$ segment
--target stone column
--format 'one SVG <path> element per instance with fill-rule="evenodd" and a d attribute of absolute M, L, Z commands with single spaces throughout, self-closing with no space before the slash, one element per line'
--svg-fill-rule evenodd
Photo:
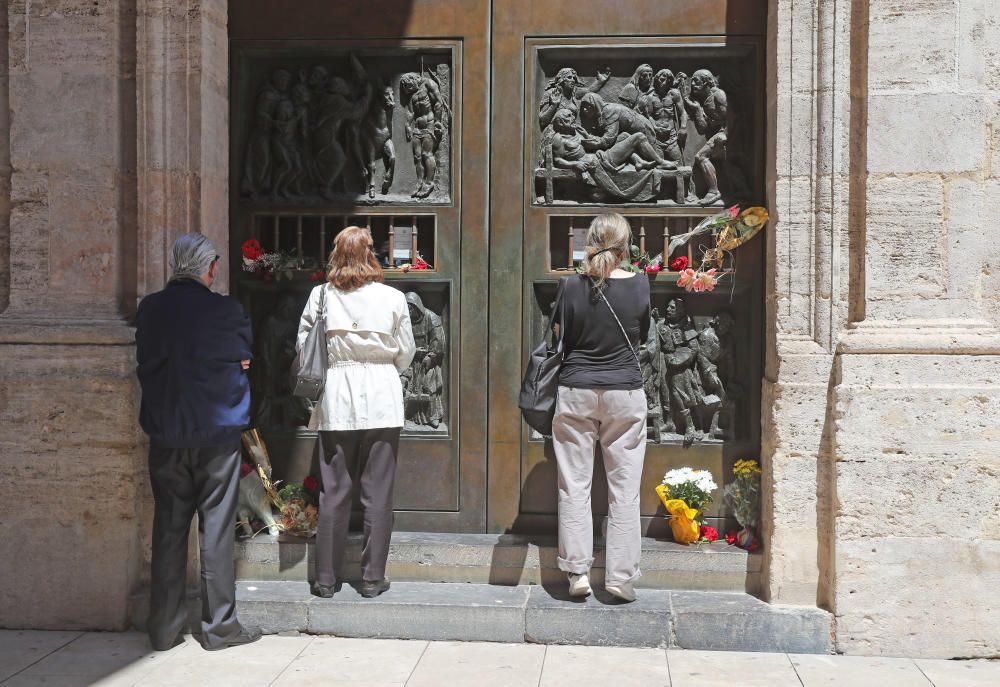
<path fill-rule="evenodd" d="M 4 525 L 0 539 L 0 579 L 16 581 L 0 589 L 0 619 L 12 627 L 124 629 L 128 623 L 130 593 L 140 588 L 147 555 L 150 511 L 145 442 L 137 424 L 139 396 L 134 374 L 134 334 L 129 322 L 139 297 L 164 286 L 168 246 L 182 232 L 202 229 L 213 237 L 225 257 L 228 240 L 227 169 L 228 165 L 226 4 L 220 0 L 181 3 L 156 0 L 66 0 L 64 2 L 9 2 L 6 29 L 0 27 L 10 79 L 0 93 L 10 115 L 9 130 L 0 127 L 0 219 L 5 215 L 5 165 L 9 156 L 9 226 L 0 225 L 0 336 L 0 518 Z"/>
<path fill-rule="evenodd" d="M 2 270 L 9 276 L 0 323 L 0 499 L 0 548 L 6 553 L 0 560 L 0 616 L 7 627 L 124 628 L 127 599 L 139 571 L 136 496 L 140 477 L 132 332 L 125 320 L 135 300 L 135 7 L 128 1 L 8 2 L 5 50 L 9 76 L 4 93 L 10 120 L 2 135 L 9 143 L 9 227 L 1 243 L 10 249 Z"/>
<path fill-rule="evenodd" d="M 1000 652 L 1000 607 L 995 592 L 1000 575 L 1000 464 L 995 443 L 1000 436 L 1000 284 L 995 236 L 1000 212 L 1000 158 L 995 151 L 1000 115 L 1000 64 L 995 47 L 1000 39 L 995 3 L 985 0 L 879 0 L 867 4 L 866 68 L 854 85 L 867 110 L 855 141 L 866 153 L 866 174 L 851 200 L 867 207 L 852 248 L 861 272 L 852 276 L 851 324 L 839 343 L 833 399 L 835 513 L 832 552 L 834 575 L 830 598 L 837 620 L 837 647 L 845 652 L 946 656 L 992 656 Z"/>

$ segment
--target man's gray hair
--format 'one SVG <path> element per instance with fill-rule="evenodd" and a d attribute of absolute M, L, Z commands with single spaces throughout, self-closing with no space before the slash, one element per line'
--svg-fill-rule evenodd
<path fill-rule="evenodd" d="M 219 255 L 212 241 L 202 234 L 193 232 L 183 235 L 174 242 L 169 262 L 171 270 L 171 280 L 186 278 L 198 279 L 207 273 L 211 265 Z"/>

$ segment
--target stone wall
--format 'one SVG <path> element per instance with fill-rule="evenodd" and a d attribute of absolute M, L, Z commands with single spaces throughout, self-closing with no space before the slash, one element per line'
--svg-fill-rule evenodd
<path fill-rule="evenodd" d="M 772 3 L 774 176 L 771 202 L 777 221 L 772 225 L 771 340 L 765 384 L 764 453 L 769 481 L 767 508 L 771 520 L 767 591 L 771 600 L 819 605 L 835 612 L 837 649 L 846 653 L 951 656 L 992 656 L 1000 652 L 1000 617 L 989 593 L 1000 577 L 997 536 L 1000 391 L 995 380 L 1000 361 L 998 255 L 992 238 L 998 203 L 995 143 L 1000 62 L 995 4 L 984 0 L 777 1 Z"/>

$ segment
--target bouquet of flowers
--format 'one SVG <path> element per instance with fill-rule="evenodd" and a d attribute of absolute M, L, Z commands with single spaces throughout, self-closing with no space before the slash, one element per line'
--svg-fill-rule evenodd
<path fill-rule="evenodd" d="M 282 531 L 298 536 L 306 537 L 313 536 L 317 530 L 318 512 L 315 495 L 318 491 L 318 484 L 315 478 L 310 475 L 301 484 L 287 484 L 278 491 L 278 501 L 279 514 L 278 523 Z"/>
<path fill-rule="evenodd" d="M 676 258 L 670 262 L 671 268 L 680 273 L 676 284 L 688 292 L 712 292 L 720 279 L 735 270 L 732 251 L 752 238 L 761 231 L 768 220 L 768 212 L 762 207 L 756 206 L 740 211 L 740 207 L 735 205 L 720 213 L 705 218 L 691 231 L 672 237 L 669 242 L 668 255 L 695 237 L 710 234 L 716 237 L 715 246 L 704 251 L 699 265 L 695 267 L 687 264 L 687 259 Z M 730 269 L 725 268 L 729 257 Z"/>
<path fill-rule="evenodd" d="M 755 531 L 760 516 L 760 481 L 761 469 L 755 459 L 737 460 L 733 469 L 734 480 L 725 487 L 724 494 L 725 501 L 733 511 L 736 518 L 742 528 L 739 532 L 733 531 L 729 532 L 724 536 L 727 542 L 751 552 L 760 547 L 759 538 Z"/>
<path fill-rule="evenodd" d="M 760 493 L 760 480 L 761 470 L 756 460 L 738 460 L 735 464 L 733 470 L 734 480 L 724 488 L 724 497 L 727 504 L 733 511 L 736 519 L 742 527 L 754 527 L 758 524 L 760 505 L 759 499 Z"/>
<path fill-rule="evenodd" d="M 292 280 L 293 271 L 301 267 L 301 260 L 293 254 L 280 251 L 269 253 L 265 253 L 257 239 L 249 239 L 243 243 L 241 250 L 243 267 L 244 271 L 261 277 L 266 280 L 274 279 L 278 281 L 285 279 Z"/>
<path fill-rule="evenodd" d="M 713 541 L 718 538 L 717 532 L 704 524 L 703 511 L 713 501 L 712 492 L 718 488 L 710 471 L 684 467 L 668 471 L 665 475 L 661 484 L 656 487 L 656 492 L 669 515 L 669 522 L 675 541 L 686 544 L 702 540 Z"/>

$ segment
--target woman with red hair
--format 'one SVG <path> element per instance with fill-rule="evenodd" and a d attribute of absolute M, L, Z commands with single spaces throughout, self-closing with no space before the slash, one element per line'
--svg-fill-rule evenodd
<path fill-rule="evenodd" d="M 399 375 L 408 367 L 416 352 L 405 294 L 384 284 L 382 269 L 373 251 L 373 241 L 369 229 L 351 226 L 337 234 L 329 262 L 327 282 L 313 289 L 302 315 L 296 345 L 300 349 L 314 325 L 326 328 L 328 361 L 324 390 L 311 415 L 309 428 L 320 432 L 320 471 L 322 480 L 316 548 L 316 579 L 310 589 L 314 595 L 329 599 L 339 586 L 336 575 L 343 558 L 351 509 L 352 475 L 360 479 L 361 499 L 364 509 L 364 541 L 362 555 L 362 596 L 373 598 L 390 588 L 385 573 L 393 522 L 392 495 L 400 430 L 404 423 L 403 393 Z"/>

